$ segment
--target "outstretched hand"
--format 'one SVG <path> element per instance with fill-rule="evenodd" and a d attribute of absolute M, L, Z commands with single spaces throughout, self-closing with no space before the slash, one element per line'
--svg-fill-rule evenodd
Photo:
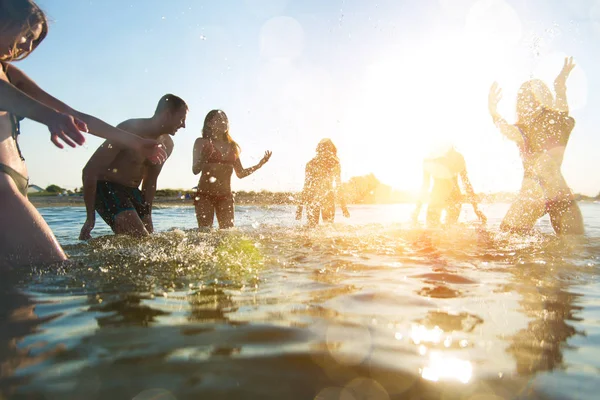
<path fill-rule="evenodd" d="M 86 220 L 82 228 L 79 236 L 79 240 L 88 240 L 92 238 L 91 236 L 91 232 L 94 228 L 95 224 L 95 219 L 86 219 Z"/>
<path fill-rule="evenodd" d="M 157 165 L 161 164 L 165 162 L 167 158 L 167 154 L 161 143 L 160 145 L 157 141 L 149 139 L 141 139 L 139 146 L 139 150 L 144 156 L 147 159 L 153 164 Z"/>
<path fill-rule="evenodd" d="M 52 119 L 47 125 L 48 128 L 51 134 L 51 140 L 54 145 L 61 149 L 65 148 L 61 142 L 61 140 L 69 146 L 74 148 L 78 145 L 83 145 L 85 142 L 85 138 L 81 131 L 86 132 L 88 131 L 86 124 L 78 119 L 70 115 L 62 113 L 56 113 Z"/>
<path fill-rule="evenodd" d="M 502 97 L 502 91 L 497 82 L 494 82 L 490 88 L 488 96 L 488 108 L 491 115 L 496 115 L 497 113 L 497 106 Z"/>
<path fill-rule="evenodd" d="M 559 74 L 556 78 L 554 82 L 555 86 L 564 86 L 566 85 L 566 81 L 572 70 L 574 69 L 575 65 L 573 61 L 573 57 L 565 57 L 563 67 Z"/>
<path fill-rule="evenodd" d="M 267 150 L 264 155 L 260 162 L 261 165 L 263 165 L 267 162 L 268 162 L 271 157 L 272 153 L 271 151 Z"/>

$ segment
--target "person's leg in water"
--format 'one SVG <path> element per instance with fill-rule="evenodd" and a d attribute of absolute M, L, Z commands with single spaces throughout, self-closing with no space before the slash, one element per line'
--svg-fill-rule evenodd
<path fill-rule="evenodd" d="M 132 236 L 139 237 L 149 236 L 149 233 L 144 223 L 135 209 L 128 209 L 130 210 L 125 210 L 117 214 L 114 218 L 114 223 L 112 229 L 115 234 L 123 234 Z"/>
<path fill-rule="evenodd" d="M 438 228 L 441 224 L 441 214 L 444 207 L 439 204 L 435 204 L 429 203 L 427 207 L 426 218 L 426 226 L 430 228 Z"/>
<path fill-rule="evenodd" d="M 132 188 L 106 181 L 98 181 L 97 188 L 95 206 L 96 211 L 111 228 L 115 234 L 124 234 L 139 237 L 149 236 L 149 233 L 142 219 L 145 215 L 143 202 L 141 192 L 136 188 Z"/>
<path fill-rule="evenodd" d="M 215 200 L 215 210 L 220 229 L 226 229 L 234 227 L 234 213 L 235 209 L 233 195 L 228 195 L 226 196 L 219 196 L 219 198 Z"/>
<path fill-rule="evenodd" d="M 429 228 L 438 228 L 442 223 L 441 219 L 442 211 L 446 209 L 454 187 L 452 179 L 434 179 L 433 186 L 430 195 L 426 216 L 426 226 Z"/>
<path fill-rule="evenodd" d="M 584 223 L 580 208 L 574 199 L 571 191 L 560 169 L 560 165 L 548 154 L 542 154 L 537 158 L 534 166 L 536 175 L 544 194 L 546 210 L 549 213 L 552 226 L 556 234 L 579 235 L 584 234 Z"/>
<path fill-rule="evenodd" d="M 504 217 L 500 226 L 500 230 L 516 233 L 526 233 L 532 230 L 537 221 L 546 214 L 546 208 L 543 191 L 538 183 L 534 180 L 530 178 L 524 178 L 521 189 L 516 200 L 512 204 Z"/>
<path fill-rule="evenodd" d="M 445 224 L 449 226 L 457 224 L 462 208 L 462 203 L 461 199 L 456 199 L 452 198 L 448 203 L 445 209 L 446 209 Z"/>
<path fill-rule="evenodd" d="M 557 201 L 549 201 L 546 203 L 552 226 L 557 235 L 584 235 L 584 224 L 581 211 L 576 201 L 570 197 L 566 199 Z"/>
<path fill-rule="evenodd" d="M 50 228 L 34 206 L 19 191 L 11 177 L 6 174 L 0 174 L 0 216 L 0 264 L 4 263 L 9 266 L 15 266 L 29 264 L 49 263 L 65 261 L 67 257 Z"/>
<path fill-rule="evenodd" d="M 310 202 L 306 205 L 307 215 L 307 225 L 310 227 L 314 227 L 318 225 L 319 223 L 320 216 L 321 212 L 321 206 L 319 202 Z"/>
<path fill-rule="evenodd" d="M 194 202 L 195 208 L 195 212 L 199 229 L 200 228 L 212 228 L 214 220 L 215 208 L 211 200 L 209 195 L 201 193 L 196 193 Z"/>
<path fill-rule="evenodd" d="M 322 219 L 324 223 L 333 223 L 335 216 L 335 197 L 334 193 L 329 193 L 322 202 L 321 213 Z"/>

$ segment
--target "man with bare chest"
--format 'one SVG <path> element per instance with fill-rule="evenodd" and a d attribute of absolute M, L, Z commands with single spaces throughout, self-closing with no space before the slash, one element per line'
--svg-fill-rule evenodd
<path fill-rule="evenodd" d="M 96 151 L 83 169 L 83 191 L 87 217 L 80 234 L 79 240 L 91 239 L 91 232 L 95 225 L 95 215 L 96 211 L 116 234 L 127 234 L 137 236 L 145 236 L 154 231 L 151 215 L 152 205 L 156 190 L 156 183 L 163 164 L 154 165 L 145 160 L 142 154 L 107 140 Z M 183 99 L 168 93 L 160 99 L 154 114 L 151 118 L 130 119 L 118 125 L 120 129 L 145 138 L 154 139 L 161 143 L 169 157 L 172 153 L 174 145 L 172 137 L 180 128 L 184 128 L 188 108 Z"/>

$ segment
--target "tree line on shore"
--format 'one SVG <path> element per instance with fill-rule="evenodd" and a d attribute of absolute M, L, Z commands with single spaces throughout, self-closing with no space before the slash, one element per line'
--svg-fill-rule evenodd
<path fill-rule="evenodd" d="M 411 191 L 403 191 L 395 190 L 390 186 L 379 181 L 373 173 L 363 176 L 353 177 L 343 183 L 342 187 L 347 203 L 352 204 L 377 204 L 412 203 L 416 201 L 418 194 Z M 260 191 L 238 191 L 234 192 L 237 204 L 251 203 L 272 204 L 298 204 L 300 193 L 291 191 L 275 192 L 264 190 Z M 157 199 L 186 200 L 192 201 L 195 193 L 194 189 L 187 190 L 183 189 L 157 189 L 156 194 Z M 53 184 L 39 192 L 29 194 L 35 196 L 54 196 L 58 195 L 77 196 L 82 196 L 82 187 L 72 190 L 68 190 Z M 499 202 L 511 202 L 517 194 L 510 192 L 499 192 L 495 193 L 477 193 L 480 202 L 488 203 Z M 593 201 L 600 200 L 600 193 L 594 197 L 576 194 L 576 200 L 583 201 Z"/>

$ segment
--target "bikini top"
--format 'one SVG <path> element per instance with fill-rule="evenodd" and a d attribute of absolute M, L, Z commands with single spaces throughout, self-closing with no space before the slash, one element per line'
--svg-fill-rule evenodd
<path fill-rule="evenodd" d="M 11 113 L 8 113 L 11 122 L 12 128 L 11 136 L 15 142 L 18 153 L 22 161 L 25 161 L 18 143 L 18 137 L 20 133 L 20 122 L 23 118 L 15 115 Z M 7 72 L 7 64 L 0 62 L 3 71 L 6 75 L 10 83 L 11 82 L 10 77 Z"/>
<path fill-rule="evenodd" d="M 236 153 L 233 144 L 231 147 L 224 155 L 216 148 L 211 140 L 208 140 L 204 146 L 203 152 L 207 153 L 206 162 L 209 163 L 213 163 L 229 165 L 233 165 L 237 158 L 237 154 Z"/>
<path fill-rule="evenodd" d="M 575 124 L 575 120 L 566 113 L 543 108 L 539 114 L 534 118 L 526 123 L 521 123 L 515 124 L 522 136 L 523 140 L 519 147 L 522 157 L 527 157 L 561 147 L 565 148 Z"/>

